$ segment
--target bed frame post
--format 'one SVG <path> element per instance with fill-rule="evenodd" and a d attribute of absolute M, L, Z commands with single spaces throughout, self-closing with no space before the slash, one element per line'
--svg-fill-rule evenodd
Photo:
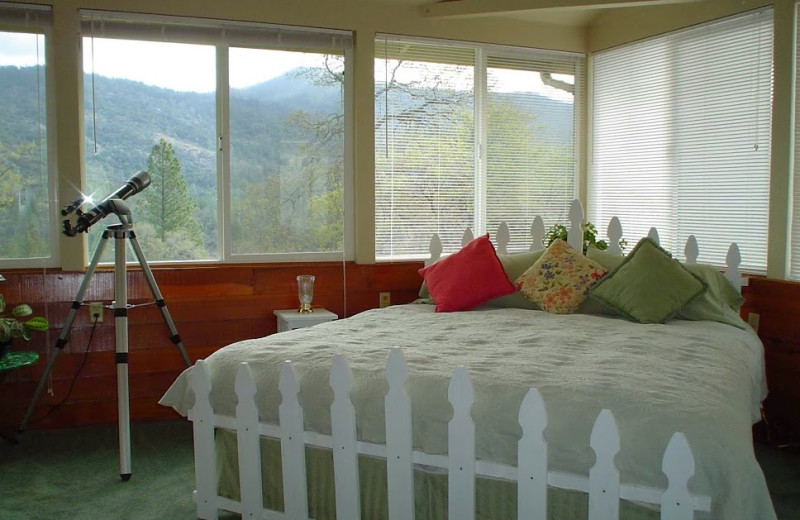
<path fill-rule="evenodd" d="M 467 520 L 474 519 L 475 487 L 475 425 L 470 414 L 470 410 L 474 400 L 474 393 L 471 381 L 467 372 L 463 367 L 457 367 L 454 371 L 448 390 L 448 397 L 453 409 L 453 417 L 449 423 L 448 428 L 448 514 L 449 520 Z"/>
<path fill-rule="evenodd" d="M 608 409 L 603 409 L 595 422 L 590 439 L 590 445 L 596 455 L 596 464 L 591 469 L 589 475 L 589 520 L 617 520 L 619 516 L 619 503 L 620 481 L 619 472 L 614 463 L 614 458 L 619 451 L 620 447 L 618 430 L 612 413 Z"/>
<path fill-rule="evenodd" d="M 192 370 L 190 383 L 195 396 L 195 403 L 192 409 L 190 418 L 193 422 L 194 453 L 196 486 L 195 495 L 198 518 L 205 520 L 217 520 L 218 516 L 216 459 L 214 445 L 214 431 L 215 427 L 214 414 L 209 398 L 211 387 L 210 379 L 203 360 L 198 360 Z"/>
<path fill-rule="evenodd" d="M 334 465 L 336 515 L 337 519 L 359 520 L 361 516 L 360 503 L 360 491 L 356 444 L 356 433 L 355 410 L 350 398 L 350 394 L 353 384 L 353 380 L 348 363 L 341 354 L 336 354 L 333 359 L 330 377 L 330 384 L 334 394 L 334 400 L 331 406 L 331 419 L 332 445 Z"/>
<path fill-rule="evenodd" d="M 547 518 L 547 493 L 548 485 L 547 481 L 548 467 L 547 442 L 544 438 L 543 432 L 547 425 L 547 417 L 545 407 L 540 394 L 535 388 L 530 388 L 523 401 L 519 413 L 519 422 L 524 433 L 518 442 L 518 519 L 529 518 L 543 519 Z"/>
<path fill-rule="evenodd" d="M 390 520 L 414 520 L 414 491 L 412 445 L 412 424 L 411 403 L 405 388 L 407 377 L 407 366 L 401 350 L 395 347 L 391 352 L 387 365 L 386 375 L 389 386 L 389 390 L 384 399 L 385 407 L 386 440 L 387 450 L 387 476 L 388 508 Z"/>

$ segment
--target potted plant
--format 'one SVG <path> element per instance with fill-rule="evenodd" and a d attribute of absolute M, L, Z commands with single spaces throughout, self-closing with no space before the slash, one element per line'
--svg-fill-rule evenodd
<path fill-rule="evenodd" d="M 32 308 L 27 304 L 21 304 L 17 305 L 8 313 L 6 313 L 6 302 L 4 296 L 0 293 L 0 359 L 4 356 L 13 338 L 21 338 L 25 340 L 30 340 L 31 336 L 29 331 L 46 331 L 49 327 L 49 323 L 44 317 L 38 316 L 33 316 L 25 320 L 21 319 L 31 316 L 33 313 Z"/>
<path fill-rule="evenodd" d="M 583 252 L 585 255 L 589 247 L 594 247 L 602 251 L 607 249 L 609 245 L 605 240 L 596 240 L 597 232 L 596 228 L 592 223 L 587 221 L 581 225 L 583 232 Z M 548 247 L 554 240 L 558 239 L 567 240 L 568 230 L 566 226 L 559 224 L 554 224 L 547 232 L 542 240 L 544 247 Z M 619 242 L 620 248 L 624 251 L 627 241 L 622 237 Z"/>

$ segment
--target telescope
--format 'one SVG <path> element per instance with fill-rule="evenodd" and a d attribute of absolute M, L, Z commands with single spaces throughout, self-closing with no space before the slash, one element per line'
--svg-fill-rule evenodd
<path fill-rule="evenodd" d="M 124 184 L 88 211 L 84 212 L 79 208 L 86 200 L 79 199 L 66 206 L 61 212 L 62 216 L 66 216 L 74 212 L 77 216 L 74 226 L 68 218 L 63 221 L 63 233 L 69 236 L 74 236 L 79 233 L 88 231 L 91 226 L 111 213 L 119 213 L 122 209 L 128 213 L 126 205 L 120 202 L 140 192 L 150 185 L 151 180 L 149 174 L 145 171 L 139 171 L 128 179 Z"/>

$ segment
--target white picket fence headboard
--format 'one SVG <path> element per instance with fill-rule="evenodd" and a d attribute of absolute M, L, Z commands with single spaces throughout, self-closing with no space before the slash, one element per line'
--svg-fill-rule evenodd
<path fill-rule="evenodd" d="M 584 213 L 580 200 L 574 199 L 571 204 L 569 212 L 568 242 L 575 250 L 583 251 L 583 233 Z M 734 242 L 730 246 L 726 255 L 724 275 L 740 293 L 742 286 L 747 285 L 747 278 L 742 277 L 740 269 L 741 257 L 738 245 Z M 622 225 L 617 217 L 612 217 L 607 227 L 606 234 L 608 241 L 608 253 L 623 255 L 619 243 L 623 236 Z M 543 219 L 537 215 L 531 224 L 530 233 L 531 240 L 529 250 L 532 252 L 544 249 L 542 242 L 546 234 L 546 230 Z M 506 222 L 500 222 L 493 241 L 497 252 L 501 254 L 508 254 L 508 245 L 510 241 L 510 232 Z M 431 265 L 443 257 L 443 249 L 439 233 L 434 233 L 429 242 L 429 258 L 425 261 L 425 265 Z M 699 253 L 699 247 L 695 235 L 689 235 L 683 250 L 685 264 L 696 264 Z M 463 233 L 461 243 L 462 247 L 475 238 L 471 228 L 467 227 Z M 647 235 L 656 243 L 660 243 L 657 228 L 651 227 Z"/>

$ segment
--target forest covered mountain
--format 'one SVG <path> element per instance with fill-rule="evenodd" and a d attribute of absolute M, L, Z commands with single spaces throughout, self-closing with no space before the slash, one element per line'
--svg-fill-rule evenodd
<path fill-rule="evenodd" d="M 144 168 L 150 149 L 163 135 L 185 146 L 192 153 L 180 159 L 187 175 L 215 168 L 215 98 L 213 93 L 177 92 L 128 80 L 86 75 L 84 86 L 84 105 L 86 154 L 107 172 L 120 170 L 123 179 L 129 172 Z M 231 89 L 233 137 L 243 140 L 237 148 L 244 158 L 252 158 L 252 152 L 262 153 L 264 144 L 256 139 L 270 132 L 289 132 L 284 123 L 287 115 L 296 110 L 326 114 L 336 111 L 340 102 L 339 88 L 313 85 L 301 75 L 302 69 L 295 69 L 266 82 L 243 89 Z M 37 138 L 35 127 L 30 126 L 29 115 L 37 112 L 36 100 L 25 92 L 35 81 L 36 67 L 0 67 L 0 117 L 5 122 L 0 127 L 0 142 L 28 141 Z M 572 127 L 562 114 L 573 109 L 571 104 L 543 96 L 527 94 L 525 105 L 518 105 L 521 109 L 535 114 L 537 126 L 546 126 L 564 143 L 572 139 Z M 376 105 L 376 117 L 382 116 L 382 103 Z M 509 93 L 495 96 L 512 98 L 515 94 Z"/>
<path fill-rule="evenodd" d="M 234 250 L 239 252 L 338 251 L 342 235 L 341 198 L 344 165 L 342 91 L 337 81 L 321 81 L 313 69 L 297 68 L 269 81 L 230 92 L 230 147 L 231 179 L 229 188 L 232 207 Z M 179 163 L 180 173 L 196 209 L 193 218 L 202 230 L 201 253 L 187 251 L 184 259 L 217 257 L 217 110 L 215 94 L 173 91 L 128 80 L 86 74 L 84 78 L 84 117 L 87 188 L 97 196 L 106 196 L 137 171 L 146 170 L 158 143 L 167 144 Z M 0 119 L 0 152 L 39 139 L 37 120 L 44 121 L 44 96 L 31 96 L 32 86 L 40 85 L 37 68 L 0 67 Z M 527 140 L 552 149 L 572 146 L 572 104 L 533 94 L 493 94 L 493 101 L 510 108 L 504 113 L 522 122 Z M 392 94 L 388 109 L 402 125 L 404 114 L 422 111 L 424 117 L 443 118 L 437 124 L 472 125 L 468 108 L 457 121 L 443 111 L 440 100 L 465 97 L 445 93 L 431 112 L 423 100 L 431 94 L 409 84 Z M 380 126 L 387 105 L 376 95 L 376 118 Z M 403 173 L 412 184 L 422 171 L 409 170 Z M 301 235 L 307 244 L 290 243 Z M 542 131 L 552 137 L 544 143 Z M 165 259 L 177 257 L 165 250 Z M 417 153 L 411 148 L 397 153 Z"/>

